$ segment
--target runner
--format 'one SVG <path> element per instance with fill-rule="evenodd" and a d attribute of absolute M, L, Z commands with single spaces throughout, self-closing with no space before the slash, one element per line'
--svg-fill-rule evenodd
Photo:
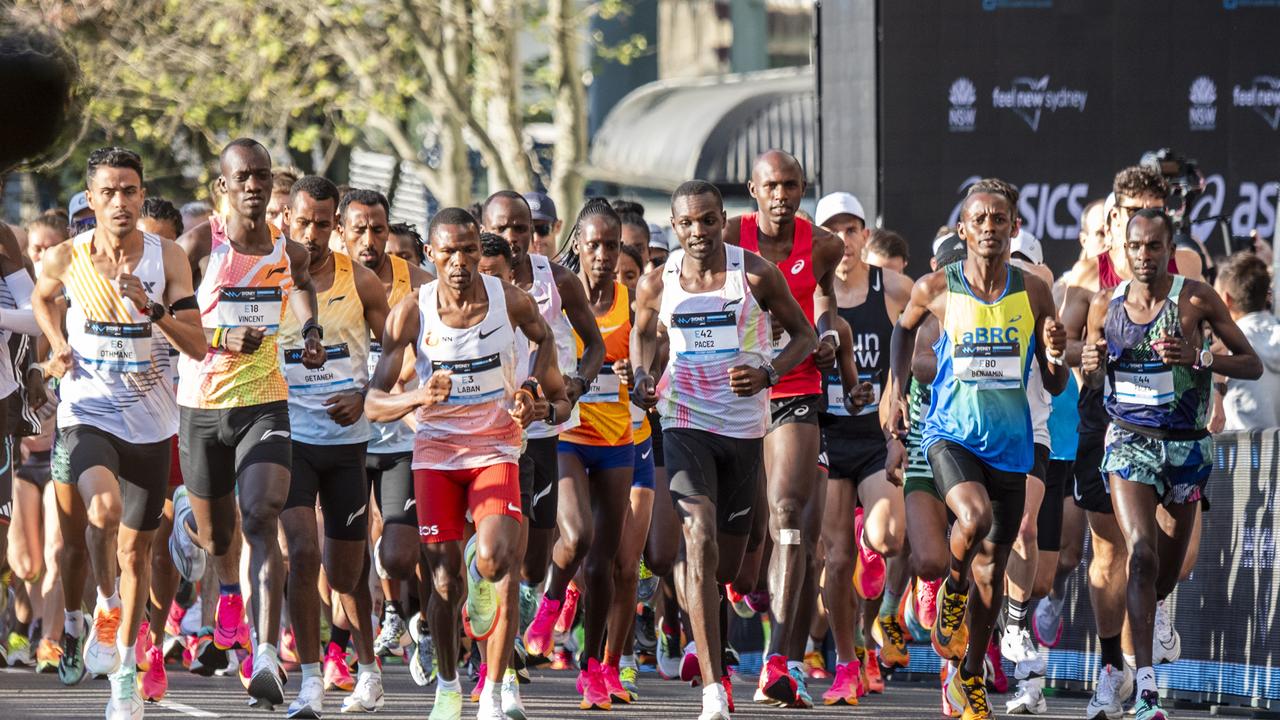
<path fill-rule="evenodd" d="M 843 241 L 844 255 L 836 270 L 834 288 L 838 314 L 852 330 L 851 349 L 859 371 L 858 382 L 873 392 L 872 400 L 852 415 L 845 407 L 846 387 L 838 374 L 827 373 L 827 403 L 821 416 L 829 471 L 822 537 L 827 559 L 822 594 L 836 646 L 837 661 L 835 680 L 823 697 L 824 704 L 856 704 L 862 658 L 855 655 L 855 635 L 860 619 L 855 611 L 854 588 L 865 601 L 886 595 L 878 613 L 877 630 L 886 668 L 905 667 L 908 660 L 905 638 L 896 618 L 900 593 L 885 589 L 886 556 L 896 556 L 902 549 L 906 531 L 902 491 L 886 474 L 887 448 L 878 417 L 880 387 L 887 381 L 890 342 L 894 324 L 910 297 L 912 281 L 899 273 L 866 264 L 862 256 L 867 235 L 861 203 L 851 193 L 837 192 L 820 199 L 814 220 Z"/>
<path fill-rule="evenodd" d="M 304 367 L 301 326 L 292 313 L 286 313 L 279 334 L 289 392 L 290 423 L 293 445 L 290 489 L 280 518 L 289 553 L 288 600 L 303 681 L 287 717 L 321 717 L 325 689 L 320 660 L 320 599 L 315 591 L 322 562 L 327 583 L 337 593 L 351 628 L 359 664 L 355 690 L 343 701 L 342 712 L 372 711 L 383 707 L 382 675 L 374 657 L 367 538 L 369 488 L 365 475 L 365 451 L 370 438 L 370 426 L 363 412 L 371 329 L 384 327 L 388 310 L 385 290 L 375 272 L 328 248 L 338 215 L 338 189 L 328 179 L 307 175 L 295 183 L 283 216 L 291 237 L 310 253 L 309 273 L 317 295 L 318 320 L 330 335 L 324 366 L 314 370 Z M 324 537 L 322 558 L 316 518 L 317 498 L 323 515 Z"/>
<path fill-rule="evenodd" d="M 726 240 L 777 264 L 810 324 L 816 324 L 820 339 L 814 356 L 797 365 L 770 390 L 771 427 L 764 443 L 769 535 L 774 544 L 768 574 L 774 622 L 755 700 L 771 704 L 813 706 L 806 687 L 803 658 L 816 584 L 815 548 L 821 528 L 823 494 L 817 483 L 817 462 L 821 437 L 818 423 L 819 411 L 825 406 L 820 370 L 831 371 L 840 339 L 834 328 L 836 305 L 832 299 L 834 273 L 844 254 L 843 243 L 828 232 L 795 215 L 806 190 L 805 174 L 798 161 L 786 152 L 772 150 L 760 155 L 753 168 L 749 187 L 759 210 L 730 221 L 726 228 Z M 785 338 L 778 340 L 778 348 L 786 344 Z"/>
<path fill-rule="evenodd" d="M 113 146 L 90 153 L 87 172 L 89 200 L 97 218 L 96 228 L 46 252 L 33 298 L 34 315 L 50 345 L 49 374 L 61 378 L 58 424 L 69 465 L 69 483 L 75 486 L 80 503 L 60 519 L 63 537 L 86 537 L 98 594 L 92 631 L 84 648 L 84 666 L 90 673 L 110 675 L 111 689 L 107 718 L 142 718 L 134 647 L 148 598 L 152 538 L 161 520 L 169 477 L 170 439 L 177 431 L 178 413 L 168 369 L 170 343 L 191 359 L 201 359 L 207 350 L 182 249 L 172 242 L 140 231 L 136 225 L 145 194 L 142 161 L 134 152 Z M 68 597 L 65 602 L 78 608 L 83 580 Z M 117 556 L 121 583 L 117 594 Z"/>
<path fill-rule="evenodd" d="M 695 180 L 683 183 L 672 196 L 672 222 L 681 245 L 662 268 L 646 275 L 639 285 L 630 353 L 635 374 L 634 401 L 645 408 L 660 407 L 670 479 L 670 494 L 680 510 L 686 553 L 676 572 L 692 628 L 703 691 L 701 720 L 727 720 L 731 709 L 729 678 L 723 665 L 719 584 L 730 582 L 737 574 L 751 528 L 767 420 L 767 389 L 811 355 L 816 345 L 815 333 L 775 265 L 724 241 L 726 220 L 719 191 L 710 183 Z M 770 314 L 790 337 L 770 364 Z M 670 361 L 656 384 L 657 360 L 664 354 L 657 341 L 660 331 L 669 335 Z"/>
<path fill-rule="evenodd" d="M 562 228 L 562 221 L 558 218 L 557 211 L 554 201 L 547 195 L 541 192 L 529 192 L 522 195 L 530 210 L 532 238 L 533 243 L 530 252 L 548 257 L 557 254 L 557 245 Z"/>
<path fill-rule="evenodd" d="M 467 597 L 463 619 L 471 635 L 481 642 L 493 634 L 505 639 L 505 647 L 488 646 L 486 691 L 481 695 L 478 716 L 484 720 L 504 717 L 501 694 L 507 662 L 512 646 L 497 624 L 516 610 L 514 582 L 504 594 L 495 585 L 518 567 L 521 540 L 518 465 L 522 428 L 537 419 L 534 412 L 568 414 L 550 330 L 529 295 L 518 288 L 476 271 L 482 254 L 478 225 L 464 209 L 448 207 L 434 216 L 427 235 L 439 278 L 397 304 L 387 324 L 381 357 L 365 405 L 371 421 L 392 422 L 413 411 L 419 419 L 414 454 L 415 495 L 434 500 L 417 506 L 420 530 L 432 579 L 432 592 L 428 607 L 439 669 L 432 720 L 458 719 L 461 715 L 461 689 L 457 679 L 458 615 L 465 575 Z M 392 395 L 408 347 L 417 354 L 417 376 L 428 378 L 420 388 Z M 517 329 L 537 347 L 532 376 L 517 387 L 521 357 Z M 463 550 L 465 515 L 474 521 L 476 532 Z"/>
<path fill-rule="evenodd" d="M 1107 474 L 1117 520 L 1128 548 L 1127 614 L 1136 656 L 1136 720 L 1164 720 L 1167 716 L 1160 707 L 1153 666 L 1153 641 L 1157 601 L 1163 601 L 1175 588 L 1212 465 L 1212 440 L 1206 429 L 1213 374 L 1251 380 L 1260 377 L 1263 366 L 1217 294 L 1206 284 L 1169 273 L 1167 268 L 1173 252 L 1173 223 L 1161 209 L 1145 209 L 1136 211 L 1127 224 L 1123 248 L 1134 279 L 1123 282 L 1113 291 L 1101 290 L 1092 297 L 1081 367 L 1091 388 L 1098 388 L 1106 377 L 1105 403 L 1111 420 L 1101 470 Z M 1230 354 L 1213 353 L 1201 328 L 1206 324 Z M 1164 506 L 1171 523 L 1157 519 L 1156 506 Z"/>
<path fill-rule="evenodd" d="M 277 532 L 279 515 L 288 496 L 292 453 L 286 383 L 277 346 L 277 330 L 287 308 L 302 325 L 304 366 L 314 369 L 324 365 L 323 329 L 316 321 L 316 296 L 308 272 L 309 252 L 281 236 L 264 218 L 272 180 L 270 155 L 258 141 L 242 137 L 229 143 L 222 152 L 216 189 L 225 196 L 223 213 L 184 235 L 190 265 L 206 267 L 198 291 L 201 318 L 210 350 L 205 359 L 181 362 L 178 392 L 181 420 L 180 449 L 181 463 L 199 544 L 212 556 L 220 585 L 212 639 L 216 648 L 250 647 L 244 628 L 244 601 L 239 584 L 240 524 L 249 550 L 248 577 L 252 585 L 250 614 L 256 634 L 248 693 L 256 704 L 274 706 L 284 703 L 278 651 L 282 597 L 285 580 Z"/>
<path fill-rule="evenodd" d="M 422 239 L 415 225 L 405 223 L 395 223 L 390 226 L 390 233 L 387 238 L 385 254 L 396 256 L 413 266 L 428 272 L 422 267 L 426 262 L 425 251 Z M 362 192 L 357 189 L 351 192 Z"/>
<path fill-rule="evenodd" d="M 889 413 L 891 427 L 902 427 L 908 414 L 904 389 L 917 330 L 929 314 L 937 318 L 943 332 L 936 348 L 939 366 L 932 387 L 933 400 L 923 427 L 923 444 L 946 504 L 957 518 L 951 529 L 950 571 L 940 593 L 938 616 L 932 631 L 934 648 L 945 659 L 963 659 L 957 678 L 965 694 L 965 718 L 992 718 L 983 678 L 983 660 L 1003 590 L 1004 568 L 1022 513 L 1027 472 L 1033 464 L 1030 416 L 1026 399 L 1026 381 L 1033 355 L 1044 374 L 1046 388 L 1052 395 L 1062 391 L 1066 369 L 1058 363 L 1066 339 L 1056 318 L 1048 286 L 1005 262 L 1017 210 L 1002 181 L 980 181 L 971 187 L 961 207 L 960 235 L 969 248 L 965 262 L 951 264 L 918 280 L 893 336 L 892 357 L 894 395 Z M 969 592 L 971 566 L 976 593 Z M 972 596 L 969 617 L 965 624 L 966 604 Z"/>

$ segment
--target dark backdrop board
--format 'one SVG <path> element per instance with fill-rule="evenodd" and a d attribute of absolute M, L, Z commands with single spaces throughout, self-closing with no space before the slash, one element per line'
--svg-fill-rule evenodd
<path fill-rule="evenodd" d="M 1199 558 L 1192 575 L 1181 583 L 1169 600 L 1173 622 L 1181 637 L 1181 660 L 1157 668 L 1157 684 L 1179 697 L 1199 702 L 1248 704 L 1254 698 L 1260 706 L 1280 708 L 1280 627 L 1280 575 L 1277 571 L 1276 542 L 1280 532 L 1280 517 L 1276 508 L 1277 474 L 1280 469 L 1280 429 L 1215 435 L 1215 462 L 1207 492 L 1212 507 L 1204 516 Z M 1099 651 L 1085 571 L 1091 553 L 1087 547 L 1080 567 L 1068 582 L 1062 641 L 1049 655 L 1049 685 L 1091 689 L 1099 669 Z M 936 674 L 941 662 L 928 646 L 911 646 L 911 672 Z"/>
<path fill-rule="evenodd" d="M 884 226 L 900 231 L 911 241 L 913 257 L 928 258 L 933 233 L 942 223 L 954 223 L 964 188 L 977 177 L 998 176 L 1020 186 L 1023 225 L 1044 242 L 1046 259 L 1056 272 L 1065 270 L 1078 254 L 1078 219 L 1084 205 L 1109 193 L 1116 170 L 1137 162 L 1144 151 L 1170 146 L 1199 162 L 1210 187 L 1192 217 L 1229 216 L 1233 234 L 1244 235 L 1256 228 L 1263 237 L 1273 236 L 1280 175 L 1280 56 L 1273 45 L 1280 28 L 1280 0 L 1253 0 L 1114 2 L 1106 0 L 916 0 L 879 3 L 881 209 Z M 825 165 L 838 161 L 825 152 Z M 824 96 L 840 89 L 823 86 Z"/>

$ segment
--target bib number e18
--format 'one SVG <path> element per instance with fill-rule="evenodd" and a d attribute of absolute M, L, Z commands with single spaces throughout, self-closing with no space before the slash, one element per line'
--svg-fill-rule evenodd
<path fill-rule="evenodd" d="M 225 328 L 240 327 L 264 327 L 273 332 L 278 328 L 282 316 L 283 300 L 283 291 L 277 287 L 225 287 L 220 290 L 214 318 L 216 326 Z"/>

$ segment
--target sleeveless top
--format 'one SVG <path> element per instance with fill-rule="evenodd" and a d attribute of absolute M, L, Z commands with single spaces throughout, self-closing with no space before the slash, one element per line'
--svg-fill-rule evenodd
<path fill-rule="evenodd" d="M 413 451 L 413 430 L 402 419 L 389 423 L 369 422 L 371 437 L 367 452 L 378 454 L 387 454 Z M 388 296 L 388 307 L 393 308 L 401 302 L 412 290 L 408 263 L 402 258 L 392 255 L 386 255 L 392 269 L 392 281 Z M 370 341 L 367 366 L 367 377 L 371 378 L 382 354 L 381 340 L 384 328 L 370 328 L 374 339 Z M 406 384 L 405 390 L 416 388 L 419 382 L 416 377 Z"/>
<path fill-rule="evenodd" d="M 432 281 L 419 289 L 420 334 L 417 343 L 416 371 L 421 382 L 426 382 L 436 370 L 452 371 L 450 396 L 444 403 L 416 409 L 417 424 L 412 465 L 414 469 L 455 470 L 518 462 L 522 444 L 522 429 L 508 414 L 514 393 L 518 388 L 516 375 L 519 358 L 516 331 L 509 318 L 502 280 L 491 276 L 478 275 L 489 300 L 487 313 L 478 323 L 466 328 L 449 327 L 440 319 L 437 296 L 439 281 Z"/>
<path fill-rule="evenodd" d="M 529 252 L 533 281 L 529 291 L 537 304 L 540 313 L 549 326 L 555 341 L 558 367 L 563 375 L 573 374 L 577 369 L 579 357 L 575 334 L 563 310 L 561 297 L 552 270 L 551 261 L 545 256 Z M 558 425 L 552 426 L 540 421 L 532 423 L 527 429 L 528 437 L 534 439 L 552 437 L 578 426 L 580 419 L 579 405 L 575 404 L 568 418 Z"/>
<path fill-rule="evenodd" d="M 1186 436 L 1173 439 L 1192 439 L 1208 435 L 1206 430 L 1212 375 L 1210 370 L 1177 365 L 1170 367 L 1163 362 L 1151 345 L 1167 331 L 1178 337 L 1183 336 L 1178 305 L 1184 277 L 1175 275 L 1167 299 L 1151 321 L 1141 324 L 1132 321 L 1124 305 L 1130 283 L 1126 281 L 1117 287 L 1108 306 L 1105 323 L 1108 359 L 1106 374 L 1105 400 L 1107 412 L 1115 423 L 1125 426 L 1167 431 Z"/>
<path fill-rule="evenodd" d="M 1052 398 L 1048 426 L 1050 437 L 1050 459 L 1071 461 L 1076 459 L 1079 442 L 1077 427 L 1079 418 L 1077 406 L 1079 394 L 1079 387 L 1074 373 L 1068 373 L 1067 385 L 1063 392 Z"/>
<path fill-rule="evenodd" d="M 701 293 L 690 293 L 681 286 L 680 274 L 685 252 L 681 249 L 670 254 L 663 270 L 663 291 L 658 320 L 668 329 L 670 360 L 657 386 L 659 415 L 664 429 L 697 429 L 729 437 L 751 439 L 764 437 L 769 419 L 769 395 L 763 391 L 751 397 L 740 397 L 730 389 L 728 374 L 730 368 L 742 365 L 760 366 L 769 359 L 771 351 L 769 317 L 750 292 L 742 247 L 725 244 L 726 266 L 724 283 L 721 288 Z"/>
<path fill-rule="evenodd" d="M 817 282 L 812 265 L 813 227 L 809 221 L 796 217 L 794 223 L 792 251 L 789 256 L 777 264 L 810 325 L 814 325 L 814 293 L 817 287 Z M 822 393 L 821 375 L 811 354 L 784 376 L 770 390 L 770 398 L 782 398 Z M 743 249 L 759 254 L 759 246 L 757 212 L 741 216 L 739 243 Z M 789 341 L 789 336 L 783 332 L 774 347 L 775 356 Z"/>
<path fill-rule="evenodd" d="M 1021 270 L 1006 264 L 1007 284 L 1001 296 L 989 304 L 976 298 L 963 274 L 963 261 L 957 261 L 944 268 L 948 286 L 942 333 L 933 347 L 938 360 L 931 401 L 922 435 L 925 450 L 943 439 L 962 445 L 989 466 L 1002 471 L 1024 473 L 1031 469 L 1034 459 L 1031 421 L 1027 397 L 1027 378 L 1036 343 L 1034 318 Z"/>
<path fill-rule="evenodd" d="M 580 444 L 598 446 L 618 446 L 632 443 L 632 422 L 630 414 L 629 388 L 613 371 L 613 362 L 629 357 L 629 341 L 631 333 L 630 302 L 629 292 L 626 286 L 615 281 L 613 303 L 605 314 L 595 318 L 605 344 L 605 359 L 599 372 L 579 402 L 581 421 L 578 427 L 560 433 L 562 440 Z M 580 353 L 583 346 L 580 338 L 574 333 L 575 350 Z"/>
<path fill-rule="evenodd" d="M 142 444 L 166 440 L 178 432 L 178 410 L 169 372 L 169 344 L 146 316 L 120 294 L 116 281 L 101 274 L 94 265 L 91 255 L 93 233 L 92 229 L 72 239 L 72 255 L 63 283 L 69 302 L 66 317 L 67 338 L 73 354 L 74 367 L 61 381 L 56 423 L 60 429 L 82 424 L 97 428 L 128 442 Z M 150 301 L 163 302 L 166 287 L 161 238 L 144 233 L 142 257 L 130 273 L 139 278 Z"/>
<path fill-rule="evenodd" d="M 825 377 L 827 404 L 823 420 L 839 422 L 854 431 L 879 429 L 878 406 L 883 382 L 888 376 L 890 364 L 889 349 L 894 323 L 889 320 L 885 299 L 883 273 L 880 267 L 869 266 L 867 294 L 864 302 L 852 307 L 839 307 L 836 312 L 850 325 L 853 338 L 853 353 L 859 369 L 859 382 L 872 382 L 876 398 L 861 410 L 853 421 L 834 419 L 850 417 L 843 404 L 845 390 L 837 368 Z"/>
<path fill-rule="evenodd" d="M 334 270 L 333 282 L 328 290 L 317 293 L 318 322 L 324 328 L 325 364 L 317 369 L 306 368 L 302 362 L 303 342 L 300 323 L 292 312 L 287 312 L 280 329 L 281 360 L 287 384 L 290 421 L 293 439 L 304 443 L 334 445 L 368 442 L 370 435 L 369 422 L 363 414 L 350 426 L 341 426 L 330 417 L 324 401 L 336 393 L 358 390 L 366 385 L 368 378 L 369 330 L 364 317 L 364 309 L 355 285 L 351 258 L 343 253 L 333 252 Z"/>
<path fill-rule="evenodd" d="M 247 354 L 212 348 L 201 362 L 182 356 L 179 369 L 178 401 L 183 407 L 219 409 L 251 406 L 288 400 L 287 386 L 281 370 L 276 336 L 293 283 L 286 239 L 272 226 L 268 226 L 274 241 L 273 249 L 266 255 L 248 255 L 236 251 L 227 237 L 223 221 L 216 215 L 210 219 L 211 251 L 197 294 L 203 328 L 266 327 L 267 332 L 256 352 Z"/>

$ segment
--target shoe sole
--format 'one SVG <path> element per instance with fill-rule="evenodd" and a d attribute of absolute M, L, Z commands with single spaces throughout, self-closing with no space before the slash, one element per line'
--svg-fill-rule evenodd
<path fill-rule="evenodd" d="M 345 705 L 341 707 L 339 713 L 344 714 L 374 712 L 382 709 L 385 704 L 385 698 L 381 698 L 371 707 L 367 706 L 362 703 L 356 703 L 349 706 Z"/>
<path fill-rule="evenodd" d="M 277 676 L 269 672 L 257 672 L 251 678 L 247 691 L 250 696 L 254 700 L 253 705 L 264 704 L 271 706 L 284 704 L 283 689 Z"/>
<path fill-rule="evenodd" d="M 591 710 L 595 709 L 608 711 L 612 709 L 612 703 L 607 701 L 596 703 L 592 703 L 586 700 L 581 700 L 579 707 L 580 710 Z"/>
<path fill-rule="evenodd" d="M 762 693 L 773 702 L 778 703 L 784 706 L 791 706 L 797 699 L 795 687 L 791 683 L 789 677 L 779 679 L 762 689 Z"/>
<path fill-rule="evenodd" d="M 308 707 L 297 711 L 293 711 L 286 714 L 286 718 L 291 720 L 295 718 L 313 720 L 320 720 L 321 716 L 321 713 Z"/>

